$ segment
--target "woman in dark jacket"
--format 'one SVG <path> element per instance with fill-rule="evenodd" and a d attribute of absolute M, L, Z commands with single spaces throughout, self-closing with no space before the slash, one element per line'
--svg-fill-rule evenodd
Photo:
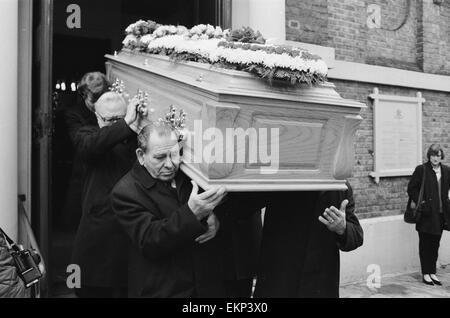
<path fill-rule="evenodd" d="M 109 91 L 110 84 L 104 74 L 100 72 L 92 72 L 84 74 L 77 87 L 79 95 L 76 104 L 67 111 L 65 115 L 66 123 L 70 137 L 73 143 L 76 144 L 80 137 L 77 133 L 80 128 L 89 125 L 96 125 L 97 123 L 94 106 L 96 102 L 104 93 Z"/>
<path fill-rule="evenodd" d="M 450 211 L 448 206 L 449 198 L 449 167 L 442 164 L 441 162 L 444 158 L 444 152 L 439 144 L 432 144 L 427 152 L 428 162 L 422 165 L 417 166 L 408 185 L 408 194 L 412 201 L 410 207 L 415 208 L 418 203 L 419 195 L 423 176 L 425 172 L 423 197 L 421 203 L 421 212 L 416 222 L 416 229 L 419 234 L 419 254 L 424 283 L 428 285 L 442 285 L 436 275 L 436 264 L 438 257 L 438 251 L 443 229 L 448 230 Z"/>
<path fill-rule="evenodd" d="M 78 85 L 78 95 L 76 103 L 69 108 L 64 113 L 65 123 L 67 131 L 75 151 L 73 160 L 72 173 L 69 183 L 65 205 L 63 210 L 65 214 L 64 219 L 64 225 L 69 229 L 77 229 L 81 216 L 81 193 L 85 170 L 82 159 L 77 147 L 84 134 L 80 132 L 80 128 L 87 126 L 93 126 L 97 125 L 97 120 L 94 111 L 94 104 L 102 94 L 108 91 L 110 85 L 105 75 L 99 72 L 91 72 L 85 74 L 80 81 Z"/>

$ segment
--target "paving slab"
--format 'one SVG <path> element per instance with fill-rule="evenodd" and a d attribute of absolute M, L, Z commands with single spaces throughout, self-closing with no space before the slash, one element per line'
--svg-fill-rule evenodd
<path fill-rule="evenodd" d="M 421 273 L 417 272 L 413 273 L 404 273 L 396 275 L 386 276 L 381 277 L 381 281 L 380 288 L 369 288 L 366 281 L 342 285 L 340 289 L 340 297 L 343 298 L 450 298 L 450 266 L 437 269 L 437 276 L 442 283 L 442 286 L 430 286 L 423 283 Z"/>

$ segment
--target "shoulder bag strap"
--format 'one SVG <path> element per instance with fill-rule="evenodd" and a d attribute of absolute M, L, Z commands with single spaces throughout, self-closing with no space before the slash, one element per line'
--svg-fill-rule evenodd
<path fill-rule="evenodd" d="M 11 248 L 16 249 L 17 246 L 13 240 L 5 233 L 1 227 L 0 228 L 0 234 L 2 234 L 6 241 L 8 245 L 8 248 Z"/>
<path fill-rule="evenodd" d="M 418 201 L 416 205 L 416 210 L 417 210 L 421 203 L 423 198 L 424 186 L 426 171 L 426 167 L 424 163 L 423 168 L 423 175 L 422 179 L 421 186 L 419 194 Z"/>

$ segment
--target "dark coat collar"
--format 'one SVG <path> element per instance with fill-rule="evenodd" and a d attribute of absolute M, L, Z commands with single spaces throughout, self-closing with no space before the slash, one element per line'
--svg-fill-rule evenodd
<path fill-rule="evenodd" d="M 433 170 L 433 167 L 430 161 L 427 161 L 424 165 L 430 169 Z M 441 168 L 442 173 L 445 169 L 444 168 L 444 164 L 442 163 L 440 164 Z"/>
<path fill-rule="evenodd" d="M 430 161 L 427 161 L 424 165 L 429 171 L 433 171 L 433 167 Z M 440 164 L 441 170 L 441 175 L 447 174 L 447 170 L 445 165 L 442 163 Z"/>
<path fill-rule="evenodd" d="M 437 182 L 436 174 L 434 172 L 432 165 L 430 161 L 429 161 L 425 163 L 424 166 L 428 171 L 426 173 L 426 179 L 430 178 L 429 177 L 436 182 Z M 448 171 L 448 167 L 441 163 L 441 184 L 447 184 L 448 182 L 449 175 Z"/>
<path fill-rule="evenodd" d="M 144 187 L 148 189 L 155 185 L 156 181 L 150 174 L 146 169 L 146 168 L 139 163 L 139 161 L 136 161 L 131 171 L 132 174 L 134 178 L 138 180 Z"/>

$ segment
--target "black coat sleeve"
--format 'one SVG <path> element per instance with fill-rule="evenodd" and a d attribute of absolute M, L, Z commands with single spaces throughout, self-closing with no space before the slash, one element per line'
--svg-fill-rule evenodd
<path fill-rule="evenodd" d="M 136 134 L 132 131 L 123 119 L 122 119 L 110 126 L 100 128 L 93 126 L 86 126 L 79 129 L 76 134 L 77 134 L 75 147 L 82 157 L 88 160 L 94 160 L 101 156 L 117 144 L 130 137 Z"/>
<path fill-rule="evenodd" d="M 412 201 L 413 201 L 417 204 L 418 199 L 420 191 L 421 183 L 422 183 L 423 171 L 424 165 L 420 165 L 416 167 L 414 172 L 408 184 L 407 190 L 408 194 Z"/>
<path fill-rule="evenodd" d="M 95 114 L 86 107 L 85 102 L 79 99 L 76 104 L 69 108 L 64 110 L 64 116 L 66 128 L 73 145 L 77 144 L 79 136 L 78 132 L 81 127 L 88 126 L 97 125 L 97 120 Z"/>
<path fill-rule="evenodd" d="M 355 203 L 353 197 L 353 191 L 350 185 L 351 184 L 347 184 L 348 189 L 345 194 L 345 199 L 349 201 L 346 208 L 346 229 L 343 235 L 338 236 L 338 247 L 343 251 L 352 251 L 363 245 L 363 230 L 355 213 Z"/>
<path fill-rule="evenodd" d="M 65 115 L 65 121 L 68 133 L 73 145 L 76 145 L 78 140 L 78 135 L 77 133 L 79 129 L 86 125 L 86 124 L 81 115 L 74 111 L 70 110 L 65 112 L 64 117 Z"/>
<path fill-rule="evenodd" d="M 206 232 L 207 228 L 200 223 L 195 216 L 186 203 L 171 214 L 170 217 L 162 219 L 156 217 L 156 208 L 153 203 L 149 202 L 146 206 L 153 206 L 149 209 L 139 202 L 144 198 L 138 196 L 138 191 L 133 187 L 120 185 L 115 187 L 111 195 L 111 201 L 113 210 L 119 222 L 131 239 L 134 246 L 136 246 L 146 258 L 155 259 L 166 256 L 172 253 L 177 249 L 189 246 L 194 243 L 196 238 Z"/>

